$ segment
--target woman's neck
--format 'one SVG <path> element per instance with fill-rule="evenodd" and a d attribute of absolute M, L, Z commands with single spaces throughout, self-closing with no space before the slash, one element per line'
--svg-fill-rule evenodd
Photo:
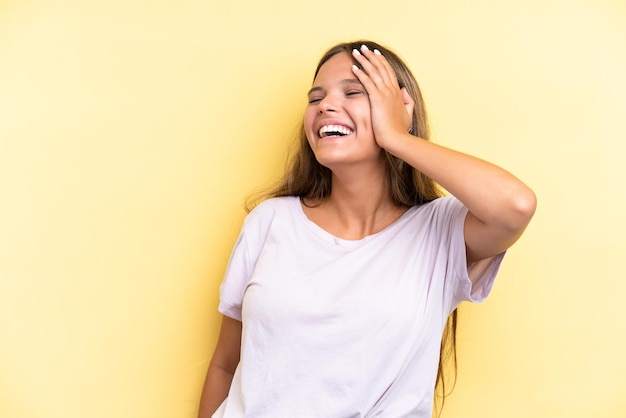
<path fill-rule="evenodd" d="M 354 170 L 349 173 L 333 174 L 331 194 L 316 206 L 305 206 L 309 203 L 305 201 L 304 212 L 315 223 L 332 234 L 341 238 L 356 240 L 380 231 L 392 223 L 407 209 L 393 205 L 385 178 L 384 169 L 379 170 L 370 170 L 358 172 Z"/>

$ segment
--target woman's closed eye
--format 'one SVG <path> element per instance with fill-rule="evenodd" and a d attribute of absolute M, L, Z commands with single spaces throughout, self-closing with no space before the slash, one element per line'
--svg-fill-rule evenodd
<path fill-rule="evenodd" d="M 349 97 L 352 96 L 356 96 L 360 95 L 365 94 L 365 92 L 361 90 L 350 90 L 346 92 L 345 95 Z"/>
<path fill-rule="evenodd" d="M 353 97 L 363 95 L 367 95 L 366 91 L 363 89 L 351 89 L 346 91 L 345 91 L 344 95 L 347 97 Z M 321 102 L 325 97 L 325 95 L 321 95 L 317 94 L 318 95 L 312 95 L 308 97 L 308 103 L 312 105 L 313 104 L 317 104 Z"/>

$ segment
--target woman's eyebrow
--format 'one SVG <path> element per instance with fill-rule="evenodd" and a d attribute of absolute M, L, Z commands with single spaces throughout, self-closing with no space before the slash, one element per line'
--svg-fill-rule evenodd
<path fill-rule="evenodd" d="M 359 79 L 355 78 L 350 78 L 352 79 L 344 79 L 339 82 L 340 85 L 355 84 L 357 84 L 362 85 L 362 84 Z M 325 90 L 320 86 L 315 86 L 317 87 L 313 87 L 308 91 L 307 95 L 309 95 L 315 92 Z"/>

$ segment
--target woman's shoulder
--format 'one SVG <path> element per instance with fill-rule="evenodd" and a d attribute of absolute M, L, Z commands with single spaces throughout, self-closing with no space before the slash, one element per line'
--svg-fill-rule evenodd
<path fill-rule="evenodd" d="M 444 195 L 446 196 L 439 197 L 429 202 L 416 206 L 411 209 L 415 218 L 418 218 L 422 220 L 429 219 L 433 221 L 454 218 L 458 216 L 463 216 L 466 209 L 462 202 L 452 195 Z"/>
<path fill-rule="evenodd" d="M 295 205 L 299 203 L 299 197 L 295 196 L 286 196 L 284 197 L 276 197 L 267 199 L 256 205 L 248 214 L 245 221 L 246 224 L 259 222 L 263 223 L 270 222 L 278 215 L 283 216 L 294 212 Z"/>
<path fill-rule="evenodd" d="M 265 200 L 254 207 L 248 214 L 244 220 L 241 233 L 251 240 L 262 240 L 267 234 L 277 219 L 284 219 L 291 214 L 295 213 L 295 205 L 299 204 L 298 197 L 278 197 Z"/>
<path fill-rule="evenodd" d="M 428 203 L 434 210 L 453 210 L 460 207 L 463 207 L 463 205 L 455 196 L 451 195 L 446 195 L 439 197 Z"/>
<path fill-rule="evenodd" d="M 460 206 L 464 206 L 457 198 L 452 195 L 445 195 L 434 199 L 416 206 L 412 207 L 413 210 L 426 212 L 431 211 L 440 211 Z"/>
<path fill-rule="evenodd" d="M 277 211 L 289 210 L 294 206 L 295 202 L 299 200 L 299 197 L 295 196 L 285 196 L 283 197 L 276 197 L 267 199 L 263 201 L 254 207 L 250 212 L 248 216 L 252 215 L 259 216 L 265 216 L 269 214 L 273 214 Z"/>

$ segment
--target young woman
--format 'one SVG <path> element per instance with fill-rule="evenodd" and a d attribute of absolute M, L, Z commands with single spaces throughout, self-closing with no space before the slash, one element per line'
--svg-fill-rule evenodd
<path fill-rule="evenodd" d="M 535 211 L 535 194 L 513 175 L 487 162 L 429 142 L 425 110 L 417 83 L 408 68 L 393 52 L 373 42 L 361 41 L 336 45 L 323 56 L 316 71 L 303 122 L 299 148 L 281 184 L 247 216 L 235 247 L 221 288 L 220 311 L 224 316 L 218 343 L 208 371 L 200 406 L 200 417 L 311 417 L 334 418 L 363 417 L 431 417 L 440 359 L 442 333 L 451 314 L 462 301 L 481 301 L 488 295 L 505 252 L 521 235 Z M 435 183 L 446 189 L 451 195 L 442 197 Z"/>

